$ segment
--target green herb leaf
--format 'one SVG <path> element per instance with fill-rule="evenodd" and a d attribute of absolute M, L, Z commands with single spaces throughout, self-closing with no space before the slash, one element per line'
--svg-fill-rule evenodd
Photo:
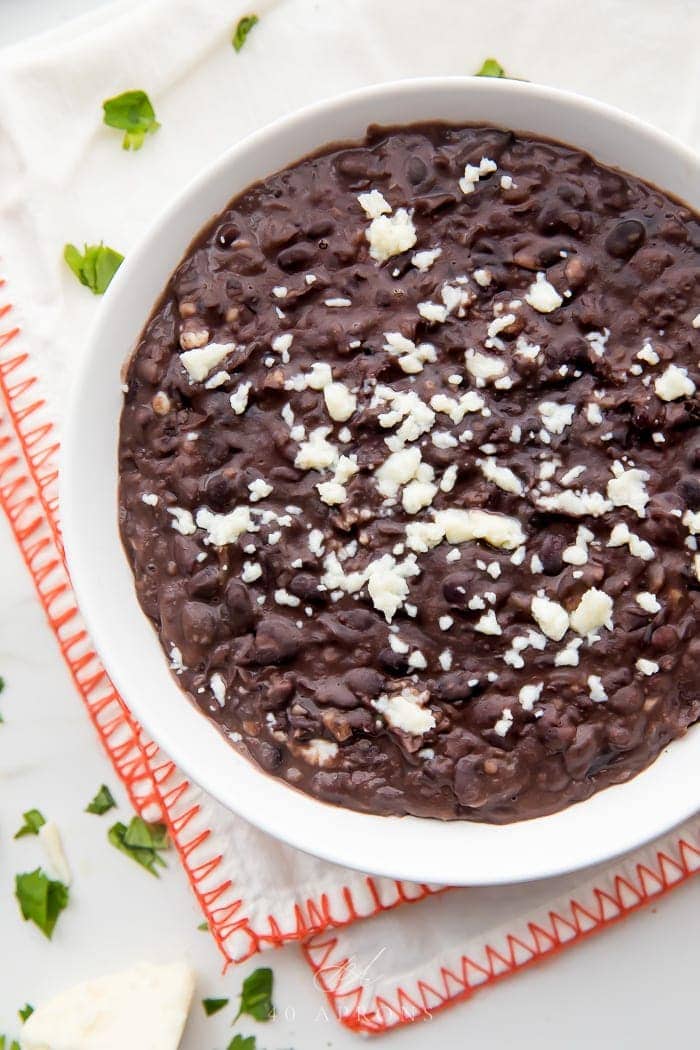
<path fill-rule="evenodd" d="M 227 1050 L 256 1050 L 256 1036 L 249 1036 L 245 1037 L 240 1034 L 236 1034 L 228 1045 Z"/>
<path fill-rule="evenodd" d="M 19 839 L 28 835 L 38 835 L 40 829 L 46 822 L 41 812 L 37 809 L 31 809 L 23 814 L 24 823 L 13 837 Z"/>
<path fill-rule="evenodd" d="M 234 1022 L 243 1014 L 247 1014 L 259 1021 L 267 1021 L 272 1017 L 274 1010 L 272 1001 L 273 973 L 270 968 L 258 968 L 243 981 L 240 1006 Z"/>
<path fill-rule="evenodd" d="M 160 857 L 159 852 L 167 849 L 169 845 L 166 826 L 159 824 L 149 824 L 140 817 L 134 816 L 128 826 L 119 821 L 108 830 L 108 838 L 111 844 L 145 868 L 152 874 L 159 878 L 156 866 L 166 867 L 165 861 Z"/>
<path fill-rule="evenodd" d="M 228 998 L 208 998 L 202 1000 L 202 1006 L 207 1017 L 214 1015 L 227 1006 L 229 1002 Z"/>
<path fill-rule="evenodd" d="M 482 77 L 507 78 L 506 72 L 503 66 L 494 58 L 487 58 L 483 63 L 480 69 L 475 75 Z"/>
<path fill-rule="evenodd" d="M 253 14 L 242 17 L 237 24 L 232 39 L 232 44 L 236 52 L 240 52 L 251 30 L 259 21 L 258 15 Z"/>
<path fill-rule="evenodd" d="M 155 112 L 147 94 L 141 90 L 132 90 L 103 102 L 104 115 L 103 119 L 105 124 L 125 131 L 122 148 L 126 150 L 137 150 L 142 147 L 146 134 L 153 134 L 160 126 L 155 116 Z"/>
<path fill-rule="evenodd" d="M 0 1050 L 17 1050 L 21 1050 L 20 1044 L 15 1040 L 12 1041 L 11 1044 L 7 1044 L 6 1039 L 8 1038 L 3 1035 L 0 1035 Z M 252 1050 L 255 1050 L 254 1046 Z"/>
<path fill-rule="evenodd" d="M 101 816 L 111 809 L 116 807 L 117 804 L 109 788 L 103 784 L 85 810 L 86 813 L 96 814 Z"/>
<path fill-rule="evenodd" d="M 66 244 L 64 248 L 64 259 L 79 281 L 97 295 L 104 294 L 124 258 L 119 252 L 101 243 L 99 245 L 85 246 L 83 255 L 73 244 Z"/>
<path fill-rule="evenodd" d="M 30 1004 L 26 1003 L 24 1007 L 23 1007 L 18 1010 L 18 1014 L 23 1023 L 31 1016 L 34 1011 L 34 1007 Z"/>
<path fill-rule="evenodd" d="M 5 687 L 5 682 L 1 675 L 0 677 L 0 693 L 2 693 Z M 4 720 L 1 714 L 0 715 L 0 723 L 1 725 L 4 721 Z"/>
<path fill-rule="evenodd" d="M 69 889 L 62 882 L 49 879 L 42 869 L 38 868 L 34 872 L 17 875 L 15 881 L 16 895 L 24 919 L 34 922 L 47 938 L 51 939 L 59 915 L 67 906 L 69 898 Z"/>
<path fill-rule="evenodd" d="M 208 922 L 204 921 L 197 926 L 197 930 L 205 932 L 209 932 L 209 927 Z"/>

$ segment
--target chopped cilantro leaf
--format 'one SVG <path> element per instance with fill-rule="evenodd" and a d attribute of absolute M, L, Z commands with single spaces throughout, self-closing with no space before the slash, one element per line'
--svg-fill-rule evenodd
<path fill-rule="evenodd" d="M 127 855 L 158 878 L 159 876 L 156 866 L 167 866 L 158 852 L 168 849 L 169 845 L 166 826 L 159 824 L 149 824 L 140 817 L 134 816 L 128 826 L 119 821 L 108 830 L 108 838 L 112 845 Z"/>
<path fill-rule="evenodd" d="M 228 1005 L 230 999 L 226 998 L 208 998 L 202 1000 L 202 1005 L 206 1016 L 211 1016 L 217 1013 Z"/>
<path fill-rule="evenodd" d="M 239 1034 L 236 1034 L 228 1045 L 227 1050 L 256 1050 L 256 1036 L 249 1036 L 245 1037 Z"/>
<path fill-rule="evenodd" d="M 16 895 L 24 919 L 34 922 L 47 938 L 51 939 L 59 915 L 67 906 L 69 898 L 69 888 L 59 881 L 52 880 L 38 867 L 34 872 L 17 875 L 15 881 Z"/>
<path fill-rule="evenodd" d="M 273 1016 L 274 1010 L 272 1001 L 273 974 L 271 968 L 258 968 L 244 980 L 240 997 L 241 1001 L 235 1021 L 243 1014 L 247 1014 L 259 1021 L 267 1021 Z"/>
<path fill-rule="evenodd" d="M 141 90 L 131 90 L 103 102 L 104 124 L 125 131 L 122 148 L 126 150 L 137 150 L 141 148 L 146 135 L 154 133 L 160 126 L 155 116 L 155 112 L 147 94 Z"/>
<path fill-rule="evenodd" d="M 13 838 L 18 839 L 30 835 L 38 835 L 40 828 L 46 823 L 45 819 L 40 811 L 36 809 L 31 809 L 23 814 L 24 823 L 16 833 Z"/>
<path fill-rule="evenodd" d="M 31 1004 L 27 1003 L 23 1007 L 18 1010 L 18 1014 L 23 1023 L 31 1016 L 34 1011 L 34 1008 Z"/>
<path fill-rule="evenodd" d="M 109 788 L 103 784 L 87 807 L 85 812 L 101 816 L 116 806 L 116 802 Z"/>
<path fill-rule="evenodd" d="M 507 78 L 507 75 L 503 66 L 494 58 L 487 58 L 483 63 L 480 69 L 475 75 L 482 77 Z"/>
<path fill-rule="evenodd" d="M 204 921 L 197 926 L 198 931 L 207 932 L 209 931 L 209 927 L 208 922 Z"/>
<path fill-rule="evenodd" d="M 119 252 L 101 243 L 97 245 L 85 245 L 83 254 L 72 244 L 66 244 L 64 248 L 64 259 L 79 281 L 96 295 L 104 294 L 124 258 Z"/>
<path fill-rule="evenodd" d="M 240 51 L 245 43 L 249 33 L 252 29 L 259 21 L 258 15 L 253 14 L 242 17 L 237 24 L 232 39 L 232 44 L 236 52 Z"/>
<path fill-rule="evenodd" d="M 21 1050 L 20 1044 L 15 1040 L 8 1044 L 7 1039 L 4 1035 L 0 1035 L 0 1050 Z M 249 1049 L 244 1047 L 243 1050 L 247 1050 Z M 254 1046 L 251 1050 L 255 1050 Z M 236 1050 L 240 1050 L 237 1047 Z"/>

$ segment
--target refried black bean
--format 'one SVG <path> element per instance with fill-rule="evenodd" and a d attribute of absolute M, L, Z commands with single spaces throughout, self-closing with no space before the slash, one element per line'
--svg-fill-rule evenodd
<path fill-rule="evenodd" d="M 172 276 L 129 363 L 119 445 L 121 533 L 142 607 L 154 625 L 182 690 L 231 740 L 265 771 L 323 800 L 362 811 L 502 823 L 551 813 L 638 773 L 699 718 L 700 500 L 700 219 L 690 209 L 636 178 L 607 169 L 574 148 L 490 128 L 429 125 L 369 130 L 365 141 L 326 148 L 243 192 L 202 232 Z"/>

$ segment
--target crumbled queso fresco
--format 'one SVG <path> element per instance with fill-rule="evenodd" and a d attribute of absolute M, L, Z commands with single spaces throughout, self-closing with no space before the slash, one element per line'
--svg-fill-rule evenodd
<path fill-rule="evenodd" d="M 503 822 L 550 813 L 637 773 L 700 717 L 698 612 L 700 601 L 700 221 L 688 209 L 635 179 L 604 168 L 576 150 L 493 129 L 428 126 L 370 131 L 365 142 L 328 149 L 248 189 L 203 232 L 175 272 L 145 329 L 128 370 L 120 435 L 121 531 L 141 604 L 159 634 L 173 672 L 193 702 L 266 771 L 324 800 L 366 811 Z"/>

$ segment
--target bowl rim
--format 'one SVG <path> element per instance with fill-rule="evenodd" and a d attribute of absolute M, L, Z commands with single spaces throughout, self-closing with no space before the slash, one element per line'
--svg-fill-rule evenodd
<path fill-rule="evenodd" d="M 478 95 L 519 93 L 545 105 L 561 106 L 635 134 L 700 174 L 700 156 L 670 135 L 612 106 L 569 91 L 505 79 L 443 76 L 413 78 L 376 84 L 329 97 L 279 118 L 239 140 L 189 182 L 148 226 L 118 272 L 94 319 L 72 385 L 60 454 L 59 495 L 66 560 L 78 604 L 104 666 L 131 711 L 181 770 L 213 797 L 257 827 L 289 845 L 333 863 L 389 877 L 443 885 L 499 885 L 553 876 L 599 863 L 646 843 L 692 815 L 700 808 L 700 773 L 695 779 L 695 788 L 669 812 L 660 805 L 642 823 L 623 821 L 599 842 L 590 833 L 584 849 L 572 840 L 543 856 L 536 852 L 535 826 L 548 823 L 551 831 L 543 836 L 557 845 L 557 831 L 570 815 L 586 810 L 605 822 L 606 799 L 645 777 L 667 759 L 664 751 L 645 772 L 623 785 L 615 785 L 554 815 L 507 825 L 485 825 L 464 821 L 442 822 L 429 818 L 375 816 L 337 807 L 300 792 L 238 755 L 254 776 L 235 771 L 234 750 L 173 681 L 185 707 L 212 730 L 211 753 L 219 750 L 213 739 L 219 739 L 232 757 L 230 784 L 206 762 L 192 759 L 186 735 L 159 721 L 149 705 L 147 690 L 137 688 L 134 676 L 110 645 L 110 624 L 101 606 L 102 585 L 94 575 L 101 562 L 89 553 L 85 523 L 81 519 L 89 493 L 80 469 L 85 443 L 81 416 L 86 397 L 91 398 L 91 385 L 102 340 L 108 339 L 109 327 L 165 226 L 182 216 L 184 207 L 245 155 L 259 153 L 282 132 L 291 132 L 337 110 L 400 96 L 408 101 L 417 92 L 461 91 Z M 414 851 L 408 863 L 406 847 L 398 857 L 389 844 L 397 835 L 401 839 L 418 836 L 431 847 Z M 511 839 L 512 849 L 528 853 L 511 864 L 493 834 Z M 167 664 L 153 627 L 147 622 L 166 672 Z M 256 790 L 255 799 L 235 789 L 245 783 Z M 450 863 L 449 843 L 459 847 L 458 863 Z M 674 757 L 688 741 L 687 737 L 673 743 Z M 434 835 L 428 826 L 451 830 Z M 281 802 L 277 813 L 267 798 Z M 133 606 L 145 620 L 133 592 Z M 262 811 L 257 803 L 258 794 L 265 795 Z M 273 165 L 258 178 L 280 169 Z M 166 267 L 169 274 L 177 264 L 178 258 Z M 343 825 L 339 835 L 332 831 L 333 825 Z M 498 864 L 488 860 L 493 854 L 501 857 Z M 127 562 L 119 543 L 119 558 Z M 435 851 L 433 841 L 445 844 Z"/>

